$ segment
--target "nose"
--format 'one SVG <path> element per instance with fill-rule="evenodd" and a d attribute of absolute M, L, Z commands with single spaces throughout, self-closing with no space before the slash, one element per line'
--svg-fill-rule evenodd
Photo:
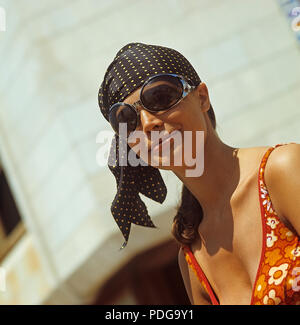
<path fill-rule="evenodd" d="M 149 134 L 150 131 L 154 130 L 158 131 L 163 129 L 164 122 L 160 119 L 159 120 L 158 116 L 150 112 L 143 109 L 140 113 L 141 123 L 142 124 L 141 126 L 144 133 Z"/>

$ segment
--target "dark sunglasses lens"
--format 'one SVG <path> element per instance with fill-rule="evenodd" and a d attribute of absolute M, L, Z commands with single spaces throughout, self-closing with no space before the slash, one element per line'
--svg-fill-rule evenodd
<path fill-rule="evenodd" d="M 122 104 L 116 103 L 111 108 L 109 115 L 109 120 L 114 130 L 118 135 L 119 133 L 120 127 L 119 123 L 126 123 L 127 125 L 127 135 L 136 129 L 137 121 L 137 116 L 135 111 L 130 105 L 126 104 Z"/>
<path fill-rule="evenodd" d="M 157 111 L 164 110 L 169 108 L 177 102 L 181 98 L 183 90 L 182 84 L 179 78 L 174 76 L 164 75 L 155 77 L 145 84 L 142 90 L 141 95 L 141 100 L 144 106 L 150 110 Z"/>

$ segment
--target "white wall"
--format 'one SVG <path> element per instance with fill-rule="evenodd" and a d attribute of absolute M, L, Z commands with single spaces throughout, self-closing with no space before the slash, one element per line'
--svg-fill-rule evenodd
<path fill-rule="evenodd" d="M 123 239 L 110 213 L 110 205 L 115 193 L 115 179 L 107 168 L 96 165 L 96 136 L 99 131 L 110 128 L 97 107 L 97 93 L 106 68 L 118 50 L 126 43 L 136 41 L 174 47 L 188 58 L 208 87 L 217 120 L 217 130 L 224 142 L 238 147 L 266 145 L 299 140 L 300 63 L 300 51 L 291 28 L 275 0 L 214 0 L 150 0 L 52 0 L 38 2 L 31 0 L 0 0 L 0 5 L 6 10 L 7 30 L 0 33 L 0 153 L 29 233 L 49 273 L 49 296 L 64 282 L 68 292 L 60 301 L 67 302 L 71 294 L 83 302 L 91 293 L 111 272 L 139 250 L 169 236 L 171 223 L 181 187 L 173 175 L 163 172 L 169 191 L 167 201 L 163 207 L 146 199 L 150 214 L 161 228 L 157 231 L 133 226 L 127 252 L 119 253 L 118 249 Z M 47 293 L 39 299 L 47 301 Z M 165 213 L 164 219 L 158 217 L 160 213 Z"/>

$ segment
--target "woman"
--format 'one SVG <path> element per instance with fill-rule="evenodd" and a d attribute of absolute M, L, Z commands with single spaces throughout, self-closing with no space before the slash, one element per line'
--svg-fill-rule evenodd
<path fill-rule="evenodd" d="M 158 169 L 170 169 L 183 183 L 181 202 L 174 220 L 172 233 L 181 246 L 178 257 L 183 279 L 191 304 L 300 304 L 300 245 L 299 241 L 300 225 L 300 145 L 295 143 L 281 144 L 271 147 L 235 148 L 226 144 L 218 137 L 214 112 L 210 101 L 207 87 L 184 56 L 170 48 L 140 43 L 129 43 L 120 50 L 107 70 L 99 91 L 99 104 L 102 114 L 111 124 L 115 132 L 110 154 L 109 166 L 117 181 L 118 191 L 112 205 L 111 211 L 125 238 L 124 247 L 128 240 L 131 223 L 154 227 L 146 208 L 139 196 L 139 192 L 162 204 L 166 195 L 166 189 Z M 183 160 L 182 164 L 175 163 L 175 157 L 183 155 L 185 147 L 195 155 L 199 145 L 196 140 L 197 131 L 202 131 L 204 144 L 202 154 L 204 169 L 200 176 L 188 177 L 186 171 L 192 167 Z M 154 131 L 161 131 L 164 139 L 174 133 L 182 137 L 182 142 L 179 146 L 172 137 L 164 141 L 170 143 L 170 156 L 163 150 L 163 146 L 153 135 Z M 120 166 L 120 159 L 134 161 L 123 148 L 127 147 L 147 164 L 139 165 L 128 164 Z M 139 131 L 144 134 L 144 138 L 130 138 Z M 188 130 L 192 135 L 192 141 L 186 141 Z M 127 127 L 121 128 L 121 123 Z"/>

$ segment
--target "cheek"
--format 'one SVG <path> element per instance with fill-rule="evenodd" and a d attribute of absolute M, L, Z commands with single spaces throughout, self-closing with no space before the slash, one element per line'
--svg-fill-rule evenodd
<path fill-rule="evenodd" d="M 205 131 L 206 129 L 206 123 L 204 115 L 201 111 L 199 112 L 200 109 L 198 109 L 192 108 L 186 115 L 185 113 L 182 119 L 182 122 L 186 129 L 193 130 L 201 130 Z"/>
<path fill-rule="evenodd" d="M 178 109 L 174 110 L 170 110 L 170 111 L 165 114 L 167 115 L 158 116 L 158 118 L 159 118 L 167 124 L 168 124 L 176 128 L 182 128 L 186 119 L 186 115 L 182 110 Z"/>
<path fill-rule="evenodd" d="M 206 135 L 207 131 L 207 126 L 204 115 L 201 111 L 199 107 L 186 107 L 187 109 L 183 111 L 180 115 L 176 120 L 179 120 L 181 124 L 181 129 L 183 140 L 184 149 L 188 151 L 196 152 L 196 149 L 202 136 L 203 135 L 197 134 L 199 131 L 203 131 L 204 141 L 205 142 Z"/>
<path fill-rule="evenodd" d="M 170 124 L 177 124 L 182 126 L 182 129 L 188 130 L 199 129 L 203 123 L 201 119 L 201 111 L 199 107 L 192 102 L 186 102 L 182 101 L 182 102 L 178 104 L 178 106 L 168 112 L 165 118 Z"/>
<path fill-rule="evenodd" d="M 166 123 L 167 123 L 173 126 L 182 130 L 192 130 L 196 128 L 195 125 L 197 125 L 197 123 L 195 123 L 195 119 L 188 111 L 184 110 L 177 110 L 175 111 L 170 113 L 168 117 L 166 119 Z"/>

